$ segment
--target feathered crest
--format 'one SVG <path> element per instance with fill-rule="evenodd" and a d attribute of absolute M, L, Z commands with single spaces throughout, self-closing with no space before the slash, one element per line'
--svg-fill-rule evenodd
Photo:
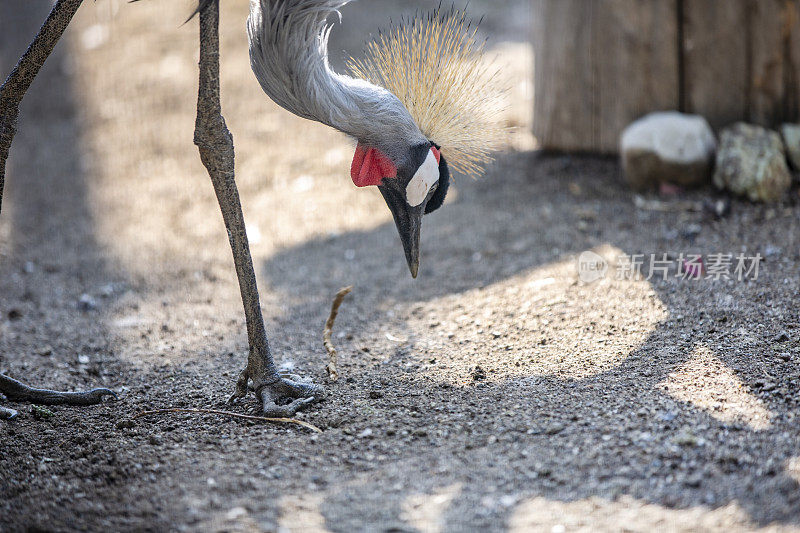
<path fill-rule="evenodd" d="M 480 176 L 485 165 L 492 161 L 491 153 L 501 146 L 507 131 L 496 119 L 503 106 L 502 97 L 504 89 L 498 85 L 497 77 L 484 57 L 484 42 L 477 38 L 477 25 L 471 22 L 464 11 L 453 7 L 444 10 L 440 8 L 426 15 L 417 14 L 381 32 L 367 46 L 365 58 L 350 61 L 348 65 L 353 75 L 365 79 L 390 91 L 403 103 L 424 135 L 441 146 L 447 157 L 448 162 L 455 170 L 471 176 Z"/>

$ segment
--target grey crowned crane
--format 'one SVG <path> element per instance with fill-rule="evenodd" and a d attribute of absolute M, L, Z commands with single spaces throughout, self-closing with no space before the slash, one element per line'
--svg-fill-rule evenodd
<path fill-rule="evenodd" d="M 349 61 L 349 76 L 334 72 L 328 63 L 327 43 L 332 26 L 328 20 L 351 0 L 251 0 L 247 29 L 252 70 L 266 94 L 281 107 L 301 117 L 325 124 L 357 140 L 350 178 L 357 187 L 376 186 L 391 210 L 412 277 L 418 274 L 422 217 L 443 205 L 450 181 L 450 167 L 464 174 L 479 175 L 502 139 L 503 130 L 496 121 L 500 93 L 482 61 L 483 48 L 464 12 L 451 7 L 405 19 L 382 32 L 368 45 L 365 58 Z M 196 12 L 200 14 L 200 77 L 195 142 L 214 185 L 231 244 L 246 317 L 250 350 L 246 368 L 241 372 L 232 399 L 244 397 L 252 386 L 266 416 L 285 417 L 323 396 L 323 388 L 279 373 L 272 357 L 259 304 L 259 296 L 234 174 L 232 139 L 221 113 L 219 98 L 218 32 L 219 0 L 202 0 Z M 4 170 L 21 98 L 82 0 L 58 0 L 43 28 L 0 91 L 0 172 Z M 0 391 L 10 399 L 37 403 L 91 405 L 114 393 L 108 389 L 66 393 L 33 388 L 0 374 Z M 2 177 L 0 173 L 0 201 L 2 197 Z M 5 409 L 6 417 L 14 411 Z"/>

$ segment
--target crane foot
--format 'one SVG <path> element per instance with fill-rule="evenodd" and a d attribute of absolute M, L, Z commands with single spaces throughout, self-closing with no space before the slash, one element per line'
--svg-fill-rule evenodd
<path fill-rule="evenodd" d="M 322 386 L 302 381 L 302 378 L 292 374 L 284 373 L 277 374 L 266 379 L 253 379 L 249 374 L 248 369 L 244 369 L 241 373 L 237 382 L 236 389 L 229 402 L 245 397 L 248 392 L 248 382 L 252 379 L 255 393 L 261 404 L 261 409 L 263 416 L 272 417 L 291 417 L 303 408 L 323 399 L 325 392 Z"/>
<path fill-rule="evenodd" d="M 5 419 L 9 420 L 14 418 L 19 414 L 16 410 L 0 406 L 0 419 Z"/>
<path fill-rule="evenodd" d="M 35 388 L 29 386 L 0 373 L 0 392 L 12 401 L 19 401 L 45 405 L 65 405 L 86 406 L 101 403 L 103 398 L 107 396 L 118 398 L 115 392 L 105 388 L 97 388 L 89 391 L 65 392 Z M 0 418 L 14 418 L 7 413 L 0 413 Z"/>

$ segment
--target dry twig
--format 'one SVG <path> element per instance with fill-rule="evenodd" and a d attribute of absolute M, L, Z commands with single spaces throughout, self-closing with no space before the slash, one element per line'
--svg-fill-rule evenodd
<path fill-rule="evenodd" d="M 337 381 L 339 377 L 337 366 L 337 352 L 331 340 L 332 329 L 340 306 L 345 296 L 350 293 L 353 287 L 349 286 L 338 291 L 332 304 L 331 310 L 323 331 L 323 343 L 328 354 L 329 358 L 329 362 L 326 368 L 330 381 Z"/>
<path fill-rule="evenodd" d="M 144 411 L 134 416 L 133 419 L 137 419 L 142 417 L 156 414 L 181 413 L 217 414 L 246 420 L 279 423 L 288 423 L 300 425 L 318 433 L 323 431 L 315 426 L 306 422 L 291 418 L 276 418 L 247 415 L 228 411 L 212 409 L 186 408 L 169 408 L 163 409 Z"/>

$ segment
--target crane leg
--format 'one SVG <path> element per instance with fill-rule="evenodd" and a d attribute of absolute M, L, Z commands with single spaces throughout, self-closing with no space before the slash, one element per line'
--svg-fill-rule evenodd
<path fill-rule="evenodd" d="M 219 78 L 219 0 L 212 0 L 200 5 L 200 42 L 199 87 L 194 142 L 198 147 L 201 159 L 210 176 L 226 227 L 233 256 L 246 318 L 249 346 L 249 355 L 246 368 L 241 372 L 231 400 L 246 396 L 250 382 L 261 402 L 265 416 L 287 417 L 292 415 L 301 408 L 321 398 L 325 391 L 322 387 L 289 379 L 280 375 L 273 361 L 261 311 L 255 273 L 249 247 L 241 205 L 235 180 L 233 140 L 221 113 Z M 289 400 L 288 404 L 278 405 L 284 400 Z"/>
<path fill-rule="evenodd" d="M 0 213 L 2 209 L 2 203 L 6 162 L 15 133 L 20 104 L 27 91 L 44 63 L 60 39 L 83 0 L 58 0 L 53 7 L 36 36 L 26 51 L 0 88 Z"/>
<path fill-rule="evenodd" d="M 33 388 L 5 375 L 0 374 L 0 393 L 12 401 L 21 401 L 44 405 L 64 405 L 85 406 L 97 404 L 102 402 L 103 397 L 108 396 L 117 397 L 115 393 L 109 389 L 99 388 L 87 391 L 69 392 L 63 392 L 46 389 Z M 10 409 L 0 408 L 0 418 L 12 418 L 16 415 L 16 411 Z"/>
<path fill-rule="evenodd" d="M 0 212 L 2 208 L 2 203 L 6 163 L 15 133 L 20 104 L 34 79 L 66 29 L 83 0 L 58 0 L 53 7 L 31 44 L 0 88 Z M 84 392 L 61 392 L 31 387 L 0 373 L 0 393 L 13 401 L 25 401 L 38 404 L 63 405 L 88 405 L 100 403 L 105 396 L 116 396 L 114 392 L 108 389 L 96 389 Z M 0 407 L 0 419 L 14 418 L 18 412 L 12 409 Z"/>

